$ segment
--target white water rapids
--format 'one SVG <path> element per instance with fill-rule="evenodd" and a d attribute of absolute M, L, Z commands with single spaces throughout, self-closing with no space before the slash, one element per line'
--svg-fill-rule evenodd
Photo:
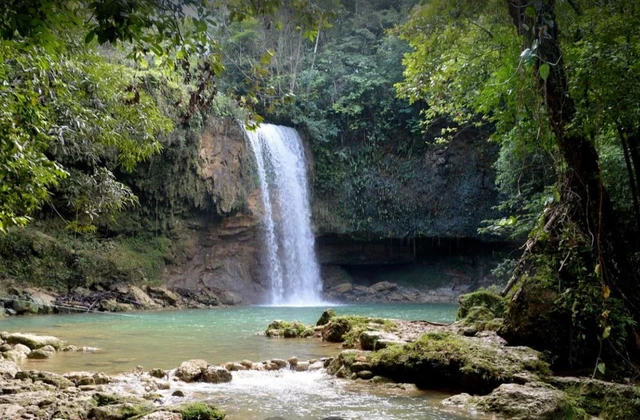
<path fill-rule="evenodd" d="M 245 131 L 248 142 L 255 156 L 264 210 L 265 239 L 267 248 L 268 274 L 271 287 L 269 304 L 276 305 L 310 306 L 323 304 L 320 295 L 321 289 L 320 270 L 315 256 L 314 237 L 311 227 L 311 216 L 305 155 L 301 140 L 296 130 L 292 128 L 262 123 L 256 131 Z"/>

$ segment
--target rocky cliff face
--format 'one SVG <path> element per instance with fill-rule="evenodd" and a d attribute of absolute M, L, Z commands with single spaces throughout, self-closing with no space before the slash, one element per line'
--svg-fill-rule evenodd
<path fill-rule="evenodd" d="M 493 185 L 491 148 L 472 148 L 469 139 L 447 147 L 427 149 L 422 156 L 409 159 L 413 171 L 423 176 L 403 179 L 400 172 L 376 173 L 375 178 L 394 184 L 402 194 L 391 201 L 385 200 L 375 201 L 372 196 L 385 194 L 370 189 L 361 193 L 371 197 L 367 206 L 378 206 L 371 211 L 379 215 L 388 214 L 397 200 L 412 200 L 405 205 L 412 207 L 403 220 L 395 220 L 393 226 L 403 225 L 423 238 L 405 240 L 394 239 L 392 226 L 381 219 L 371 219 L 367 225 L 356 226 L 344 218 L 344 206 L 335 205 L 335 197 L 315 193 L 314 218 L 318 234 L 317 249 L 326 285 L 325 290 L 331 297 L 348 300 L 376 300 L 375 296 L 331 295 L 331 287 L 347 283 L 355 287 L 371 287 L 377 281 L 395 282 L 415 290 L 442 289 L 431 301 L 453 301 L 459 293 L 487 282 L 489 271 L 496 260 L 493 245 L 485 252 L 476 232 L 481 220 L 489 217 L 498 197 Z M 265 262 L 261 200 L 256 182 L 253 157 L 247 146 L 241 129 L 232 121 L 215 121 L 204 130 L 200 138 L 198 182 L 206 188 L 208 199 L 216 207 L 184 218 L 176 231 L 185 245 L 183 260 L 164 269 L 163 279 L 171 288 L 208 289 L 218 294 L 222 302 L 230 304 L 262 302 L 268 290 Z M 384 228 L 392 238 L 372 239 L 380 236 Z M 416 300 L 430 300 L 422 295 L 410 294 Z M 365 230 L 372 223 L 381 223 L 375 230 Z M 335 212 L 328 217 L 326 213 L 332 206 Z"/>

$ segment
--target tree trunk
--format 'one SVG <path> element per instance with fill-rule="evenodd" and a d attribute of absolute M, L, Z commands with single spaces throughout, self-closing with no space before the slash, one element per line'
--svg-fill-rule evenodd
<path fill-rule="evenodd" d="M 576 113 L 575 104 L 569 94 L 568 82 L 559 41 L 559 31 L 556 16 L 556 0 L 506 0 L 509 13 L 519 34 L 523 39 L 525 48 L 531 48 L 536 57 L 535 68 L 538 87 L 545 104 L 558 147 L 566 165 L 565 176 L 561 183 L 561 200 L 568 209 L 569 217 L 587 237 L 591 237 L 594 254 L 593 269 L 601 270 L 603 282 L 611 284 L 622 298 L 633 308 L 633 297 L 637 298 L 631 279 L 631 271 L 626 270 L 626 257 L 621 248 L 624 244 L 618 239 L 613 237 L 615 219 L 611 203 L 602 183 L 597 151 L 589 139 L 574 132 L 568 132 L 567 128 L 574 120 Z M 640 319 L 638 312 L 634 309 L 636 319 Z M 542 65 L 545 71 L 541 72 Z"/>

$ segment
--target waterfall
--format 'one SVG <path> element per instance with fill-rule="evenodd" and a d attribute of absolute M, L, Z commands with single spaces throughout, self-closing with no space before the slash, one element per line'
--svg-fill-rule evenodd
<path fill-rule="evenodd" d="M 263 124 L 254 132 L 245 130 L 247 140 L 255 156 L 264 210 L 265 239 L 267 250 L 268 272 L 271 288 L 270 303 L 276 305 L 313 305 L 322 303 L 320 296 L 321 288 L 320 271 L 315 254 L 313 233 L 311 227 L 311 215 L 305 157 L 301 139 L 295 129 L 271 124 Z"/>

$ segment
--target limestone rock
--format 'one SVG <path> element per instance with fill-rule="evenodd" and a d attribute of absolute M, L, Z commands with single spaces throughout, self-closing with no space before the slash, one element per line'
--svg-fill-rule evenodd
<path fill-rule="evenodd" d="M 387 347 L 393 344 L 405 344 L 407 343 L 394 334 L 382 331 L 363 331 L 360 335 L 359 339 L 361 348 L 364 350 L 379 350 Z"/>
<path fill-rule="evenodd" d="M 37 349 L 48 345 L 52 346 L 52 347 L 57 350 L 63 347 L 63 341 L 55 337 L 51 336 L 41 336 L 33 334 L 14 333 L 7 336 L 7 343 L 12 344 L 22 344 L 32 349 Z"/>
<path fill-rule="evenodd" d="M 396 290 L 398 286 L 394 283 L 386 281 L 382 281 L 377 283 L 376 283 L 370 287 L 371 290 L 378 293 L 381 292 L 386 292 Z"/>
<path fill-rule="evenodd" d="M 180 297 L 175 293 L 163 286 L 157 287 L 153 287 L 149 286 L 147 289 L 148 293 L 153 297 L 160 299 L 172 306 L 176 306 L 180 301 Z"/>
<path fill-rule="evenodd" d="M 16 373 L 21 371 L 20 367 L 16 363 L 12 361 L 0 359 L 0 376 L 4 378 L 11 378 L 15 377 Z"/>
<path fill-rule="evenodd" d="M 139 420 L 182 420 L 183 416 L 179 413 L 177 413 L 166 411 L 156 411 L 156 412 L 142 416 Z"/>
<path fill-rule="evenodd" d="M 175 376 L 181 380 L 185 382 L 192 382 L 198 380 L 202 374 L 203 370 L 207 368 L 208 364 L 206 361 L 199 359 L 194 359 L 188 361 L 182 362 L 178 368 L 176 369 Z"/>
<path fill-rule="evenodd" d="M 5 419 L 14 419 L 21 418 L 23 414 L 27 411 L 21 406 L 16 404 L 0 404 L 0 418 Z"/>
<path fill-rule="evenodd" d="M 20 371 L 15 374 L 15 378 L 20 380 L 29 379 L 33 380 L 35 382 L 41 382 L 57 387 L 55 388 L 63 389 L 74 386 L 73 382 L 66 378 L 61 375 L 49 372 L 41 371 L 36 371 L 32 370 L 30 371 Z"/>
<path fill-rule="evenodd" d="M 140 288 L 136 286 L 130 286 L 128 295 L 140 306 L 145 309 L 155 309 L 159 307 L 151 297 Z"/>
<path fill-rule="evenodd" d="M 229 382 L 232 380 L 232 376 L 230 372 L 224 368 L 216 366 L 208 366 L 202 372 L 201 378 L 204 382 L 213 383 L 220 383 Z"/>
<path fill-rule="evenodd" d="M 50 358 L 55 354 L 55 350 L 53 351 L 48 351 L 44 349 L 46 348 L 39 348 L 41 349 L 36 349 L 30 352 L 27 357 L 30 359 L 46 359 Z"/>
<path fill-rule="evenodd" d="M 350 283 L 343 283 L 336 286 L 335 286 L 330 289 L 330 293 L 337 294 L 344 294 L 352 291 L 353 287 L 354 286 Z"/>
<path fill-rule="evenodd" d="M 489 395 L 477 397 L 472 397 L 467 394 L 458 395 L 445 400 L 442 404 L 463 407 L 490 413 L 496 413 L 507 418 L 517 420 L 552 420 L 561 418 L 582 419 L 586 420 L 590 418 L 583 410 L 572 405 L 564 392 L 543 384 L 530 384 L 526 385 L 512 384 L 502 384 Z"/>

